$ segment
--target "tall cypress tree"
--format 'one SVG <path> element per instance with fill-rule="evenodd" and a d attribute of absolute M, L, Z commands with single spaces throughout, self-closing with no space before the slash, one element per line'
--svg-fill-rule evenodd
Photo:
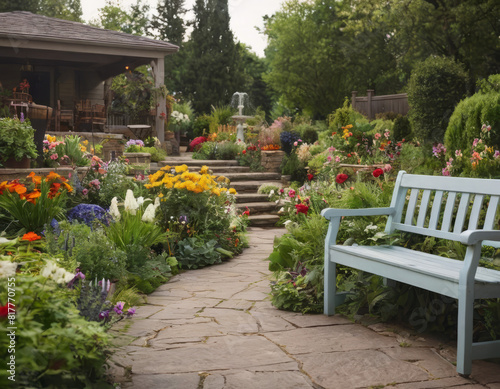
<path fill-rule="evenodd" d="M 157 13 L 151 23 L 152 26 L 155 30 L 156 38 L 162 40 L 172 43 L 179 46 L 179 52 L 165 57 L 165 84 L 168 90 L 172 93 L 179 93 L 181 81 L 185 72 L 186 53 L 183 43 L 186 27 L 183 16 L 186 12 L 184 5 L 186 0 L 160 0 L 157 6 Z"/>
<path fill-rule="evenodd" d="M 194 7 L 195 19 L 193 23 L 193 31 L 191 35 L 190 50 L 186 74 L 184 80 L 184 91 L 192 101 L 194 109 L 199 113 L 209 112 L 212 106 L 229 103 L 234 92 L 243 85 L 244 81 L 241 59 L 234 40 L 233 34 L 229 27 L 228 0 L 197 0 Z"/>

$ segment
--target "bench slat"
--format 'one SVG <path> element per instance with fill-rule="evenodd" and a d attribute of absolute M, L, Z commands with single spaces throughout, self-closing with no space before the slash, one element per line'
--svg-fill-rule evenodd
<path fill-rule="evenodd" d="M 405 174 L 402 176 L 401 185 L 402 187 L 434 190 L 441 190 L 461 193 L 466 192 L 474 194 L 493 195 L 500 195 L 500 180 L 488 179 L 474 179 L 459 177 L 449 177 L 437 176 L 419 175 Z"/>
<path fill-rule="evenodd" d="M 394 267 L 409 269 L 415 272 L 426 274 L 432 277 L 458 283 L 460 272 L 465 262 L 444 257 L 395 246 L 351 246 L 335 245 L 330 247 L 332 254 L 332 258 L 337 262 L 337 252 L 341 252 L 375 262 L 388 264 Z M 500 289 L 500 272 L 491 269 L 479 267 L 476 274 L 476 282 L 481 283 L 491 283 L 496 284 Z M 346 262 L 345 265 L 350 266 Z"/>
<path fill-rule="evenodd" d="M 431 192 L 430 190 L 424 190 L 420 204 L 419 212 L 417 222 L 416 226 L 420 227 L 424 227 L 424 224 L 426 217 L 429 204 Z"/>
<path fill-rule="evenodd" d="M 443 191 L 436 191 L 433 202 L 429 224 L 429 229 L 433 229 L 436 230 L 441 212 L 442 201 L 443 195 Z"/>
<path fill-rule="evenodd" d="M 499 202 L 499 196 L 491 196 L 489 200 L 488 210 L 487 211 L 483 228 L 487 230 L 491 230 L 494 229 L 494 225 L 497 220 L 496 215 Z"/>
<path fill-rule="evenodd" d="M 468 228 L 472 230 L 477 229 L 479 220 L 480 213 L 482 206 L 484 198 L 484 195 L 476 195 L 474 199 L 473 205 L 472 207 L 469 221 Z"/>
<path fill-rule="evenodd" d="M 461 197 L 458 210 L 456 216 L 453 232 L 457 234 L 461 233 L 463 230 L 464 225 L 468 210 L 469 210 L 470 194 L 471 193 L 462 193 L 462 197 Z"/>
<path fill-rule="evenodd" d="M 405 224 L 412 225 L 413 225 L 413 219 L 419 194 L 420 191 L 417 189 L 412 189 L 410 194 L 410 198 L 409 200 L 405 218 Z"/>
<path fill-rule="evenodd" d="M 457 193 L 455 192 L 449 192 L 447 198 L 447 200 L 445 210 L 443 217 L 443 223 L 442 221 L 441 231 L 448 232 L 450 231 L 451 223 L 456 200 L 456 197 Z"/>

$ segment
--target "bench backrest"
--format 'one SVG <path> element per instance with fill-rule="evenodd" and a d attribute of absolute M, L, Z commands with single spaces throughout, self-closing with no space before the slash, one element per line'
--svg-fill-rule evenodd
<path fill-rule="evenodd" d="M 499 216 L 500 180 L 437 176 L 415 175 L 400 171 L 397 178 L 391 204 L 396 210 L 395 214 L 389 217 L 386 227 L 386 232 L 391 233 L 397 230 L 454 240 L 459 240 L 460 232 L 470 229 L 499 230 Z"/>

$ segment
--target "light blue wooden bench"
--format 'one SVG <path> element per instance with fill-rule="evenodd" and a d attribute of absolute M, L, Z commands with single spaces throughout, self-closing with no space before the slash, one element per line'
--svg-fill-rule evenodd
<path fill-rule="evenodd" d="M 477 343 L 473 343 L 473 305 L 475 299 L 488 298 L 500 298 L 500 271 L 479 267 L 482 245 L 499 246 L 500 238 L 498 209 L 500 196 L 500 180 L 413 175 L 400 171 L 397 178 L 390 207 L 362 209 L 324 209 L 321 214 L 330 221 L 325 244 L 325 275 L 324 314 L 335 315 L 335 308 L 344 301 L 345 294 L 336 292 L 336 264 L 340 264 L 458 299 L 457 372 L 464 375 L 471 374 L 472 359 L 500 358 L 500 340 Z M 336 239 L 342 217 L 387 215 L 386 233 L 390 234 L 397 230 L 456 241 L 467 246 L 464 260 L 460 261 L 394 246 L 345 246 L 336 244 Z"/>

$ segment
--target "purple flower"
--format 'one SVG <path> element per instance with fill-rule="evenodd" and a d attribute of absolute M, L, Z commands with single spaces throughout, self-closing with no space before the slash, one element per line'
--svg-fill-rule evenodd
<path fill-rule="evenodd" d="M 123 312 L 124 304 L 126 303 L 122 302 L 118 302 L 113 309 L 118 315 L 121 315 Z"/>
<path fill-rule="evenodd" d="M 22 111 L 20 114 L 20 121 L 22 124 L 25 120 L 24 114 Z"/>
<path fill-rule="evenodd" d="M 129 317 L 134 315 L 136 312 L 136 308 L 129 308 L 127 312 L 127 316 L 129 316 Z"/>
<path fill-rule="evenodd" d="M 85 275 L 81 272 L 79 271 L 75 274 L 75 278 L 79 279 L 83 279 L 81 280 L 85 279 Z"/>
<path fill-rule="evenodd" d="M 103 320 L 103 319 L 105 320 L 109 318 L 109 310 L 106 310 L 99 313 L 99 320 Z"/>
<path fill-rule="evenodd" d="M 179 218 L 179 222 L 182 224 L 187 224 L 188 222 L 188 217 L 185 215 L 181 215 Z"/>

